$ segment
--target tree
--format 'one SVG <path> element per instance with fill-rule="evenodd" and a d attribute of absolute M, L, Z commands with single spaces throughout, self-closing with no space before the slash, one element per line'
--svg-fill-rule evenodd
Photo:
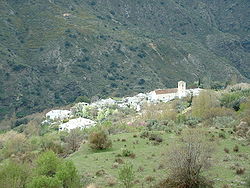
<path fill-rule="evenodd" d="M 36 170 L 38 175 L 42 175 L 51 177 L 55 176 L 56 173 L 59 165 L 60 164 L 60 160 L 56 155 L 54 152 L 50 151 L 42 153 L 37 159 L 36 162 Z"/>
<path fill-rule="evenodd" d="M 199 96 L 193 98 L 192 107 L 192 114 L 197 117 L 202 118 L 210 118 L 208 117 L 207 116 L 208 112 L 212 109 L 211 108 L 219 107 L 220 105 L 217 97 L 215 93 L 216 92 L 210 91 L 202 91 Z"/>
<path fill-rule="evenodd" d="M 57 133 L 51 132 L 53 133 L 49 133 L 43 136 L 43 138 L 41 142 L 41 149 L 42 147 L 43 151 L 47 151 L 50 150 L 58 154 L 61 153 L 63 153 L 64 148 L 63 147 L 61 143 L 60 135 Z"/>
<path fill-rule="evenodd" d="M 25 153 L 27 150 L 27 139 L 25 135 L 21 133 L 18 133 L 14 131 L 10 131 L 2 135 L 0 135 L 0 147 L 1 151 L 0 153 L 0 157 L 5 158 L 7 158 L 13 155 L 16 155 Z"/>
<path fill-rule="evenodd" d="M 73 152 L 77 151 L 77 150 L 80 146 L 83 139 L 83 135 L 81 131 L 79 130 L 81 129 L 73 129 L 73 131 L 72 129 L 65 138 L 65 141 L 68 145 L 69 150 Z"/>
<path fill-rule="evenodd" d="M 183 187 L 187 188 L 202 187 L 209 187 L 211 186 L 206 179 L 206 178 L 201 175 L 204 170 L 208 168 L 211 164 L 210 159 L 212 148 L 205 139 L 205 134 L 203 131 L 194 129 L 187 129 L 183 134 L 181 140 L 181 144 L 177 143 L 173 144 L 170 151 L 168 153 L 167 163 L 170 173 L 169 178 L 164 183 L 166 185 L 161 187 Z"/>
<path fill-rule="evenodd" d="M 78 96 L 75 101 L 75 103 L 83 102 L 88 103 L 92 102 L 91 101 L 87 96 Z"/>
<path fill-rule="evenodd" d="M 30 182 L 28 187 L 33 188 L 31 187 L 42 188 L 46 187 L 51 188 L 76 188 L 81 187 L 80 183 L 80 179 L 78 175 L 78 173 L 74 165 L 71 161 L 64 161 L 58 158 L 54 152 L 50 151 L 42 153 L 36 160 L 35 174 L 31 182 Z"/>
<path fill-rule="evenodd" d="M 89 139 L 89 143 L 91 148 L 94 149 L 100 149 L 100 150 L 104 149 L 108 149 L 108 148 L 112 147 L 112 143 L 110 139 L 108 137 L 107 133 L 105 133 L 102 129 L 101 131 L 95 132 L 94 131 L 91 135 L 90 133 Z"/>
<path fill-rule="evenodd" d="M 125 188 L 132 188 L 134 179 L 135 178 L 134 174 L 133 165 L 131 163 L 127 163 L 123 165 L 119 171 L 119 178 L 122 183 L 123 184 Z"/>
<path fill-rule="evenodd" d="M 56 177 L 63 182 L 62 183 L 62 184 L 64 188 L 79 188 L 80 186 L 80 178 L 79 178 L 77 170 L 72 161 L 65 161 L 64 163 L 60 165 L 60 169 L 59 167 L 57 174 L 56 172 Z"/>
<path fill-rule="evenodd" d="M 39 124 L 35 120 L 31 120 L 25 127 L 24 131 L 25 135 L 29 137 L 32 136 L 39 136 L 40 132 L 40 128 L 41 129 Z"/>
<path fill-rule="evenodd" d="M 18 188 L 25 187 L 25 186 L 27 182 L 27 178 L 29 177 L 29 173 L 28 169 L 29 169 L 26 164 L 19 164 L 12 161 L 9 161 L 2 164 L 1 163 L 0 174 L 0 186 L 6 188 Z"/>

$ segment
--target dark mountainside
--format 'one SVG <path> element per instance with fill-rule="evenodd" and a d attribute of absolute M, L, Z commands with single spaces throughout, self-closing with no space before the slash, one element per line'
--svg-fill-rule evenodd
<path fill-rule="evenodd" d="M 200 79 L 207 82 L 218 80 L 224 82 L 233 78 L 239 81 L 250 81 L 250 0 L 167 0 L 45 0 L 0 0 L 0 119 L 14 114 L 19 118 L 34 112 L 42 111 L 46 108 L 73 103 L 78 96 L 98 96 L 102 97 L 132 95 L 136 93 L 164 87 L 175 87 L 177 80 L 186 80 L 189 84 Z"/>

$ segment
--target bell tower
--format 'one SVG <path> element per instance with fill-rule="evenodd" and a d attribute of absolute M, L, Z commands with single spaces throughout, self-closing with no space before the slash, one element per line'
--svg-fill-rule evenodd
<path fill-rule="evenodd" d="M 182 81 L 179 81 L 178 84 L 178 94 L 179 98 L 185 96 L 186 90 L 186 82 Z"/>

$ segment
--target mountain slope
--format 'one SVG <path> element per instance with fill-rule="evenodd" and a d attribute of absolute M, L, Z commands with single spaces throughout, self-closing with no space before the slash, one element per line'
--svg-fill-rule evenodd
<path fill-rule="evenodd" d="M 174 87 L 179 79 L 191 83 L 199 79 L 226 81 L 234 77 L 239 81 L 249 81 L 250 77 L 250 32 L 249 8 L 250 4 L 248 0 L 233 1 L 213 0 L 194 0 L 190 1 L 178 0 L 165 1 L 161 0 L 72 0 L 25 0 L 21 1 L 15 0 L 1 0 L 0 6 L 0 119 L 13 113 L 18 117 L 22 117 L 33 112 L 41 111 L 46 108 L 71 103 L 80 95 L 93 96 L 114 96 L 131 95 L 135 93 L 165 87 Z"/>

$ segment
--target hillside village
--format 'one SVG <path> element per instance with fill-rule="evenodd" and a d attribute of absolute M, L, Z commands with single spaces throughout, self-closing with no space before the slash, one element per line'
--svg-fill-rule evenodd
<path fill-rule="evenodd" d="M 250 188 L 250 25 L 250 0 L 135 0 L 0 0 L 0 183 L 0 188 Z"/>
<path fill-rule="evenodd" d="M 99 100 L 90 104 L 84 102 L 76 104 L 68 110 L 59 110 L 61 109 L 49 111 L 46 115 L 46 119 L 42 124 L 50 123 L 54 124 L 60 122 L 59 130 L 67 130 L 69 131 L 76 128 L 81 128 L 81 129 L 90 127 L 95 125 L 97 122 L 83 117 L 79 117 L 77 114 L 84 112 L 88 109 L 95 108 L 99 110 L 99 111 L 103 109 L 107 108 L 111 106 L 116 106 L 120 108 L 130 108 L 134 110 L 140 114 L 141 109 L 144 104 L 153 104 L 157 105 L 157 104 L 162 102 L 166 103 L 176 98 L 182 99 L 181 98 L 189 96 L 197 96 L 203 90 L 199 88 L 191 89 L 186 89 L 186 82 L 182 81 L 178 81 L 178 87 L 176 88 L 163 89 L 159 89 L 146 93 L 140 93 L 134 96 L 130 97 L 125 97 L 118 100 L 111 99 L 111 98 Z M 64 120 L 69 119 L 68 122 Z"/>
<path fill-rule="evenodd" d="M 198 175 L 198 184 L 203 188 L 248 188 L 250 184 L 249 168 L 250 152 L 249 148 L 250 142 L 250 84 L 244 83 L 229 86 L 224 89 L 187 89 L 186 82 L 180 81 L 177 88 L 159 89 L 146 93 L 141 93 L 135 96 L 116 99 L 103 99 L 89 104 L 82 102 L 74 104 L 70 107 L 49 111 L 44 118 L 44 113 L 35 115 L 29 119 L 28 123 L 20 125 L 0 135 L 0 187 L 9 188 L 46 188 L 111 188 L 171 188 L 180 188 L 172 184 L 183 185 L 189 185 L 191 179 L 187 178 L 183 181 L 184 174 Z M 123 180 L 128 176 L 132 178 L 127 181 L 132 185 L 127 187 Z M 194 182 L 189 188 L 196 188 L 197 178 Z M 190 164 L 190 153 L 192 160 L 197 160 Z M 18 185 L 16 186 L 17 181 L 13 180 L 12 176 L 18 180 Z M 51 180 L 57 186 L 50 185 Z"/>

